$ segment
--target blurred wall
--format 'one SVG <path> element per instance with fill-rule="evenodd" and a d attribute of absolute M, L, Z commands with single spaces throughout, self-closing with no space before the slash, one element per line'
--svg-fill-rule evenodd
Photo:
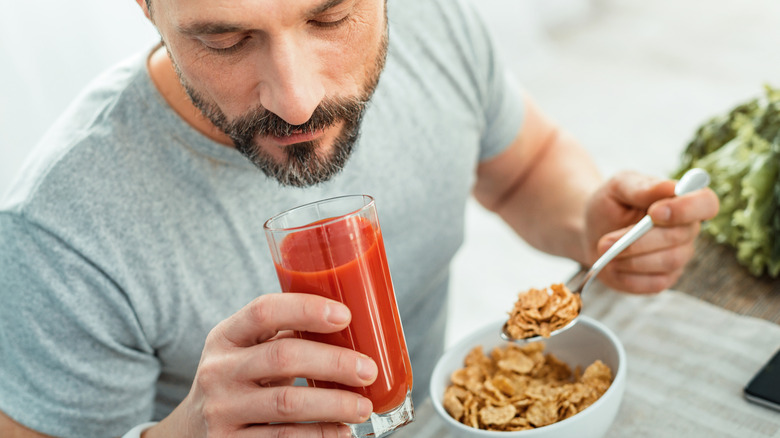
<path fill-rule="evenodd" d="M 28 152 L 58 116 L 85 85 L 100 72 L 134 52 L 150 47 L 158 39 L 156 31 L 147 21 L 137 4 L 131 0 L 88 0 L 70 1 L 48 0 L 0 0 L 0 94 L 0 193 L 5 190 Z"/>

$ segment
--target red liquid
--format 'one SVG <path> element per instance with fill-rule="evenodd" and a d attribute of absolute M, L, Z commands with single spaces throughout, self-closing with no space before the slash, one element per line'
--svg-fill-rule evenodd
<path fill-rule="evenodd" d="M 305 332 L 297 334 L 302 338 L 353 349 L 374 359 L 378 367 L 378 378 L 369 387 L 352 387 L 325 381 L 309 381 L 309 386 L 344 389 L 362 394 L 372 401 L 374 412 L 383 413 L 399 405 L 412 387 L 412 372 L 380 231 L 374 228 L 368 220 L 360 217 L 351 217 L 344 220 L 318 227 L 299 231 L 285 237 L 280 246 L 282 263 L 275 265 L 283 292 L 314 293 L 342 302 L 352 310 L 352 320 L 348 328 L 338 333 L 324 334 Z"/>

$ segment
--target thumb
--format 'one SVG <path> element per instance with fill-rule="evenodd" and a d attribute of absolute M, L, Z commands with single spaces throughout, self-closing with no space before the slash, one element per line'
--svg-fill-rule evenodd
<path fill-rule="evenodd" d="M 674 196 L 675 181 L 666 180 L 632 171 L 629 172 L 623 172 L 613 178 L 610 187 L 610 193 L 618 202 L 626 206 L 643 210 L 647 210 L 651 204 L 661 199 Z"/>

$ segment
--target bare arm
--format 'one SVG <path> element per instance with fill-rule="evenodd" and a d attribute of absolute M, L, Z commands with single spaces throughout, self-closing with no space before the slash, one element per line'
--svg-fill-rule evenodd
<path fill-rule="evenodd" d="M 588 153 L 570 136 L 545 117 L 531 99 L 526 98 L 526 115 L 521 131 L 506 151 L 478 166 L 474 195 L 482 205 L 498 214 L 529 244 L 548 253 L 567 257 L 588 266 L 646 213 L 652 217 L 655 227 L 608 264 L 598 278 L 614 289 L 639 293 L 657 292 L 673 286 L 681 275 L 684 267 L 693 256 L 694 243 L 702 221 L 714 217 L 719 207 L 717 196 L 709 188 L 674 198 L 674 181 L 632 172 L 621 172 L 604 182 Z M 633 147 L 628 141 L 624 147 Z"/>
<path fill-rule="evenodd" d="M 548 253 L 568 257 L 585 264 L 589 261 L 584 237 L 586 202 L 602 183 L 602 179 L 595 165 L 587 153 L 572 137 L 561 130 L 543 114 L 530 98 L 526 98 L 525 117 L 521 131 L 506 151 L 478 166 L 474 196 L 486 208 L 500 215 L 513 229 L 531 245 Z"/>
<path fill-rule="evenodd" d="M 18 423 L 0 411 L 0 437 L 9 438 L 50 438 L 50 436 L 42 434 L 26 427 Z"/>

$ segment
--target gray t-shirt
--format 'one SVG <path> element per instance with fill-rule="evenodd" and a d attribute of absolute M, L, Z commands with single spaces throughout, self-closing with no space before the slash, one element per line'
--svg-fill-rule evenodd
<path fill-rule="evenodd" d="M 207 333 L 218 323 L 261 294 L 280 291 L 262 225 L 272 215 L 296 205 L 336 195 L 365 193 L 375 197 L 414 372 L 414 398 L 419 403 L 427 394 L 431 370 L 443 347 L 449 265 L 463 238 L 465 204 L 473 184 L 477 162 L 501 152 L 518 133 L 522 119 L 522 98 L 495 54 L 485 28 L 467 3 L 451 0 L 396 0 L 389 2 L 390 44 L 386 68 L 365 117 L 359 145 L 343 171 L 327 183 L 306 189 L 282 187 L 264 175 L 235 150 L 205 138 L 177 116 L 155 89 L 146 70 L 147 53 L 140 54 L 99 77 L 74 103 L 45 136 L 0 204 L 0 409 L 16 421 L 47 434 L 79 437 L 121 435 L 135 424 L 166 416 L 188 393 Z"/>

